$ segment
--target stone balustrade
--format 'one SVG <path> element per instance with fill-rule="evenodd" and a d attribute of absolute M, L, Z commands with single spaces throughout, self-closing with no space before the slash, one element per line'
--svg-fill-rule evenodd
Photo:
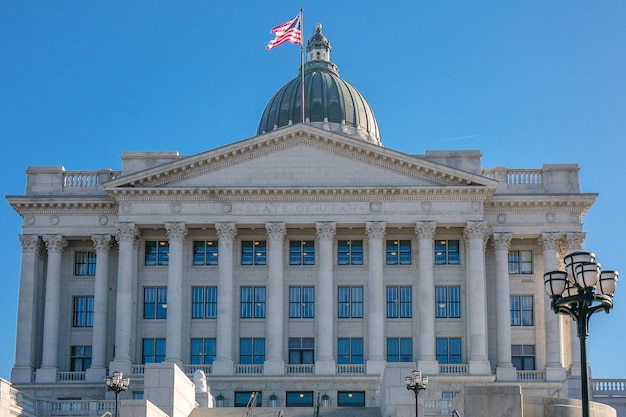
<path fill-rule="evenodd" d="M 615 396 L 626 397 L 626 379 L 592 379 L 592 392 L 594 396 Z"/>
<path fill-rule="evenodd" d="M 82 195 L 105 194 L 103 184 L 121 176 L 121 171 L 114 171 L 110 169 L 102 169 L 95 171 L 67 171 L 61 166 L 44 166 L 40 167 L 28 167 L 26 172 L 27 176 L 26 195 L 38 194 L 59 195 L 78 194 Z"/>
<path fill-rule="evenodd" d="M 579 169 L 577 164 L 546 164 L 540 169 L 511 169 L 504 167 L 498 167 L 491 169 L 483 169 L 482 173 L 484 177 L 499 181 L 497 192 L 518 193 L 531 193 L 574 192 L 579 192 L 578 173 Z"/>

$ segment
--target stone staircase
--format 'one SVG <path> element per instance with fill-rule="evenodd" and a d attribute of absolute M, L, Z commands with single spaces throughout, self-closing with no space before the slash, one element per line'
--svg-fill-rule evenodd
<path fill-rule="evenodd" d="M 274 408 L 263 407 L 259 408 L 253 408 L 249 410 L 247 415 L 250 417 L 278 417 L 282 410 L 282 417 L 314 417 L 315 412 L 314 408 L 310 407 L 302 408 L 298 407 L 280 408 L 281 407 Z M 319 413 L 319 417 L 381 417 L 380 409 L 376 407 L 330 407 L 328 408 L 320 408 Z M 247 408 L 223 407 L 225 408 L 197 408 L 193 410 L 189 417 L 243 417 Z"/>

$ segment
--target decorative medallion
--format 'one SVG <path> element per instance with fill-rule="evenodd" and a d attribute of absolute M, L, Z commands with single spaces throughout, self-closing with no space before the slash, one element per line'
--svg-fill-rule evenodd
<path fill-rule="evenodd" d="M 108 222 L 108 217 L 104 215 L 100 215 L 102 216 L 99 216 L 98 221 L 101 225 L 106 225 Z"/>
<path fill-rule="evenodd" d="M 432 203 L 428 201 L 426 201 L 421 203 L 421 207 L 422 211 L 426 212 L 430 212 L 432 209 Z"/>
<path fill-rule="evenodd" d="M 172 213 L 180 213 L 182 210 L 182 205 L 180 204 L 181 203 L 175 202 L 170 205 L 170 209 Z"/>
<path fill-rule="evenodd" d="M 232 210 L 232 205 L 229 203 L 225 203 L 224 205 L 223 203 L 222 209 L 224 213 L 230 213 Z"/>
<path fill-rule="evenodd" d="M 32 216 L 27 216 L 25 219 L 25 223 L 32 226 L 33 225 L 35 224 L 35 218 Z"/>
<path fill-rule="evenodd" d="M 131 209 L 131 204 L 129 203 L 125 203 L 121 205 L 121 211 L 124 213 L 130 213 Z"/>
<path fill-rule="evenodd" d="M 497 217 L 497 222 L 500 224 L 505 224 L 507 221 L 507 215 L 505 214 L 499 214 Z"/>
<path fill-rule="evenodd" d="M 370 205 L 370 210 L 373 212 L 380 212 L 382 208 L 382 203 L 378 202 L 372 202 Z"/>
<path fill-rule="evenodd" d="M 471 207 L 473 212 L 478 212 L 482 211 L 482 206 L 481 202 L 474 201 L 476 202 L 472 202 Z"/>
<path fill-rule="evenodd" d="M 58 225 L 59 223 L 59 217 L 57 216 L 50 216 L 49 221 L 51 225 Z"/>
<path fill-rule="evenodd" d="M 580 223 L 581 221 L 580 215 L 575 213 L 572 213 L 570 216 L 570 221 L 573 223 Z"/>

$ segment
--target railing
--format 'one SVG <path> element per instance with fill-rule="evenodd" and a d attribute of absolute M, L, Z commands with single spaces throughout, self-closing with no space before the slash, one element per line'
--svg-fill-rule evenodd
<path fill-rule="evenodd" d="M 446 375 L 465 375 L 469 374 L 469 364 L 439 364 L 439 374 Z"/>
<path fill-rule="evenodd" d="M 292 364 L 287 364 L 289 365 L 285 365 L 285 373 L 289 375 L 297 375 L 314 374 L 314 365 L 312 364 L 307 364 L 303 365 L 301 364 L 296 365 Z"/>
<path fill-rule="evenodd" d="M 80 382 L 85 381 L 85 372 L 59 372 L 57 373 L 58 381 L 61 382 Z"/>
<path fill-rule="evenodd" d="M 545 381 L 545 372 L 543 371 L 531 370 L 525 371 L 521 370 L 523 371 L 517 371 L 517 380 L 520 381 Z"/>
<path fill-rule="evenodd" d="M 350 374 L 355 375 L 359 375 L 366 374 L 366 364 L 340 364 L 336 366 L 336 373 L 339 374 L 346 375 Z"/>
<path fill-rule="evenodd" d="M 115 179 L 120 177 L 122 171 L 112 171 L 104 170 L 102 171 L 67 171 L 63 173 L 63 188 L 68 191 L 73 190 L 82 190 L 97 189 L 101 188 L 101 184 L 104 182 Z"/>
<path fill-rule="evenodd" d="M 198 370 L 202 371 L 207 375 L 211 374 L 212 370 L 212 365 L 195 364 L 193 365 L 182 365 L 182 369 L 187 376 L 193 377 L 194 373 Z"/>
<path fill-rule="evenodd" d="M 142 363 L 142 365 L 132 365 L 131 368 L 131 373 L 134 375 L 143 375 L 145 371 L 145 367 Z"/>
<path fill-rule="evenodd" d="M 424 412 L 430 414 L 449 415 L 452 410 L 452 400 L 446 399 L 439 400 L 424 400 Z"/>
<path fill-rule="evenodd" d="M 592 379 L 592 392 L 594 396 L 626 396 L 626 379 Z"/>
<path fill-rule="evenodd" d="M 510 170 L 506 172 L 506 183 L 512 185 L 540 185 L 542 182 L 542 172 L 539 170 Z"/>
<path fill-rule="evenodd" d="M 234 373 L 237 375 L 259 375 L 263 374 L 263 365 L 259 364 L 237 364 L 233 366 Z"/>
<path fill-rule="evenodd" d="M 103 414 L 107 411 L 111 413 L 115 410 L 115 400 L 57 400 L 55 401 L 47 401 L 43 415 L 50 416 L 97 415 L 99 416 Z"/>

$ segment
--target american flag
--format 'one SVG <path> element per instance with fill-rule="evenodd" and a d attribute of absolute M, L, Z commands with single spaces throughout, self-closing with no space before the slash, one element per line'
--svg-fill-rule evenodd
<path fill-rule="evenodd" d="M 300 13 L 288 21 L 271 29 L 269 33 L 275 33 L 275 38 L 273 39 L 267 44 L 266 49 L 269 50 L 274 47 L 282 44 L 288 41 L 294 44 L 302 44 L 301 35 L 301 15 Z"/>

